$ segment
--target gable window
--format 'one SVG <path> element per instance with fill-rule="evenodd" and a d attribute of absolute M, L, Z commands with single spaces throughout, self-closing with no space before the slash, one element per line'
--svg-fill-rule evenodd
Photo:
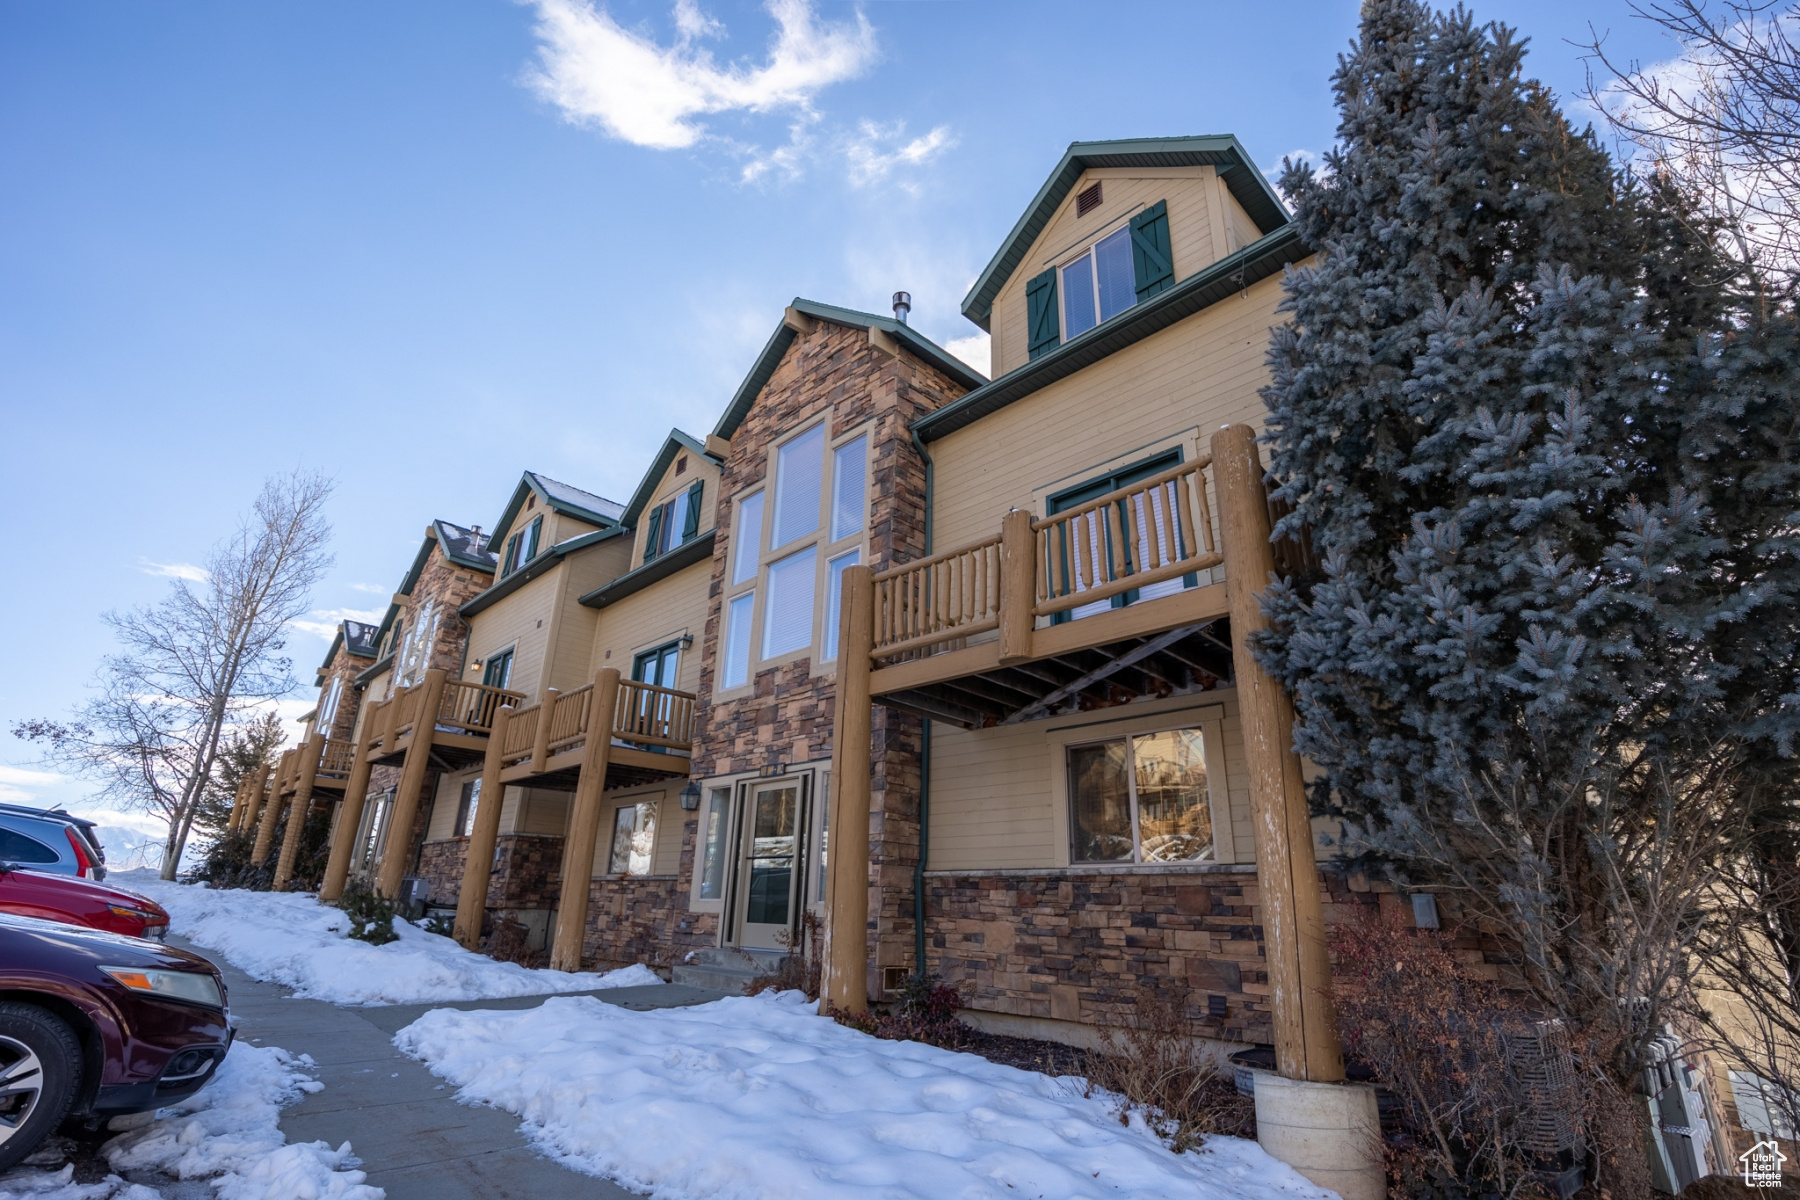
<path fill-rule="evenodd" d="M 651 509 L 648 518 L 644 561 L 648 562 L 698 537 L 703 481 L 696 481 L 687 489 L 666 502 Z"/>
<path fill-rule="evenodd" d="M 451 836 L 460 837 L 471 836 L 478 810 L 482 780 L 477 778 L 461 784 L 458 810 Z"/>
<path fill-rule="evenodd" d="M 1071 262 L 1061 267 L 1061 294 L 1063 298 L 1063 337 L 1073 337 L 1116 315 L 1136 303 L 1129 228 L 1121 228 L 1095 244 Z"/>
<path fill-rule="evenodd" d="M 870 436 L 862 430 L 831 440 L 822 422 L 797 433 L 773 452 L 772 479 L 736 503 L 730 576 L 725 600 L 719 688 L 729 689 L 749 683 L 755 664 L 816 650 L 817 662 L 836 657 L 838 594 L 845 567 L 864 561 L 868 525 Z"/>
<path fill-rule="evenodd" d="M 1066 750 L 1071 812 L 1071 861 L 1155 863 L 1211 860 L 1214 856 L 1214 840 L 1202 730 L 1180 729 L 1072 746 Z"/>
<path fill-rule="evenodd" d="M 482 681 L 485 685 L 504 689 L 508 685 L 514 657 L 514 648 L 489 655 L 485 663 Z"/>
<path fill-rule="evenodd" d="M 509 575 L 537 556 L 543 518 L 540 514 L 524 529 L 510 536 L 507 541 L 502 567 L 502 577 Z"/>
<path fill-rule="evenodd" d="M 1028 356 L 1034 359 L 1175 284 L 1166 201 L 1159 201 L 1132 216 L 1129 222 L 1031 279 L 1025 287 Z"/>

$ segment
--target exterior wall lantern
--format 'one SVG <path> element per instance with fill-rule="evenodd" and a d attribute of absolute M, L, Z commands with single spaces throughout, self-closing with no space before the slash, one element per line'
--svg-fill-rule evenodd
<path fill-rule="evenodd" d="M 692 811 L 697 810 L 701 796 L 701 789 L 699 783 L 691 779 L 679 794 L 681 808 L 685 811 Z"/>

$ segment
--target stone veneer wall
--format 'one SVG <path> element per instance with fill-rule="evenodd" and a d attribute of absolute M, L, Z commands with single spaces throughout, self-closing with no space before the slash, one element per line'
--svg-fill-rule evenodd
<path fill-rule="evenodd" d="M 601 969 L 640 963 L 665 972 L 691 951 L 716 945 L 719 920 L 717 915 L 688 912 L 688 888 L 693 868 L 693 847 L 697 833 L 698 818 L 686 820 L 677 876 L 617 877 L 598 878 L 591 881 L 587 924 L 582 949 L 583 966 Z"/>
<path fill-rule="evenodd" d="M 331 726 L 320 731 L 329 739 L 348 741 L 354 740 L 355 724 L 362 693 L 354 682 L 356 674 L 372 665 L 371 660 L 352 656 L 340 645 L 328 667 L 321 673 L 319 697 L 322 703 L 334 677 L 342 680 L 339 701 Z"/>
<path fill-rule="evenodd" d="M 561 885 L 561 862 L 564 839 L 558 835 L 501 833 L 496 840 L 496 859 L 493 865 L 487 902 L 488 909 L 547 910 L 556 906 Z"/>
<path fill-rule="evenodd" d="M 1184 993 L 1193 1033 L 1229 1042 L 1270 1044 L 1273 1036 L 1255 867 L 1237 864 L 1196 872 L 983 871 L 928 874 L 928 967 L 962 990 L 969 1009 L 1094 1025 L 1121 1025 L 1143 991 Z M 1319 875 L 1327 925 L 1344 920 L 1358 907 L 1401 904 L 1390 887 L 1322 868 Z M 1459 935 L 1453 942 L 1459 956 L 1489 975 L 1482 943 Z M 1225 996 L 1225 1016 L 1209 1016 L 1208 996 Z"/>
<path fill-rule="evenodd" d="M 694 751 L 694 774 L 700 778 L 751 771 L 776 761 L 795 764 L 830 758 L 835 704 L 835 676 L 813 674 L 808 659 L 757 672 L 750 697 L 712 702 L 719 650 L 721 602 L 733 528 L 731 498 L 764 478 L 770 445 L 823 411 L 831 410 L 833 432 L 873 420 L 871 447 L 869 563 L 876 571 L 924 556 L 924 464 L 910 440 L 909 423 L 962 395 L 966 388 L 903 349 L 897 358 L 871 346 L 865 330 L 819 321 L 811 332 L 797 336 L 732 439 L 722 475 L 708 619 L 705 625 Z M 880 892 L 871 901 L 871 994 L 878 994 L 880 966 L 910 964 L 912 954 L 911 875 L 918 849 L 919 718 L 878 707 L 875 712 L 871 820 L 871 875 Z M 688 823 L 683 859 L 691 857 L 697 822 Z"/>
<path fill-rule="evenodd" d="M 435 907 L 453 906 L 460 894 L 468 842 L 468 837 L 455 837 L 448 839 L 425 843 L 421 849 L 417 875 L 429 884 L 430 903 Z"/>

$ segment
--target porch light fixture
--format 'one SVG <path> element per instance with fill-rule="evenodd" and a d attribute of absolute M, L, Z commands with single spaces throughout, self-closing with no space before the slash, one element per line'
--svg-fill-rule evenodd
<path fill-rule="evenodd" d="M 692 811 L 697 810 L 701 796 L 701 789 L 699 783 L 691 779 L 679 794 L 681 808 L 686 811 Z"/>
<path fill-rule="evenodd" d="M 691 649 L 694 639 L 692 633 L 684 633 L 679 640 L 680 647 L 684 650 Z"/>

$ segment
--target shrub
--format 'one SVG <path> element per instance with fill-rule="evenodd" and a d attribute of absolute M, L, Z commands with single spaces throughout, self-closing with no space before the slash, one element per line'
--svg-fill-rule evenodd
<path fill-rule="evenodd" d="M 949 1049 L 961 1049 L 972 1040 L 975 1032 L 954 1016 L 962 1008 L 960 991 L 943 983 L 935 974 L 915 974 L 901 987 L 899 1000 L 887 1012 L 869 1011 L 857 1015 L 832 1006 L 827 1014 L 840 1023 L 884 1040 L 912 1040 Z"/>
<path fill-rule="evenodd" d="M 427 932 L 446 937 L 454 937 L 454 914 L 441 911 L 432 911 L 414 924 Z"/>
<path fill-rule="evenodd" d="M 777 935 L 777 940 L 787 951 L 774 971 L 759 974 L 750 981 L 745 994 L 756 995 L 766 991 L 799 990 L 810 999 L 817 1000 L 821 991 L 822 943 L 822 923 L 816 914 L 808 911 L 802 914 L 801 949 L 797 954 L 794 948 L 794 937 L 790 931 L 783 931 Z"/>
<path fill-rule="evenodd" d="M 267 857 L 272 860 L 260 865 L 251 862 L 255 839 L 254 833 L 229 831 L 220 835 L 206 850 L 199 863 L 186 874 L 185 881 L 190 883 L 203 882 L 215 888 L 232 889 L 270 890 L 274 865 L 272 854 Z"/>
<path fill-rule="evenodd" d="M 1207 1134 L 1245 1135 L 1253 1131 L 1254 1117 L 1250 1100 L 1237 1094 L 1232 1077 L 1220 1070 L 1217 1055 L 1192 1035 L 1181 995 L 1145 988 L 1138 990 L 1131 1023 L 1123 1029 L 1108 1028 L 1102 1036 L 1099 1051 L 1089 1057 L 1088 1095 L 1103 1090 L 1117 1096 L 1116 1112 L 1121 1124 L 1128 1124 L 1133 1111 L 1140 1113 L 1148 1126 L 1178 1154 L 1196 1148 Z"/>
<path fill-rule="evenodd" d="M 398 907 L 393 901 L 378 896 L 366 882 L 356 880 L 347 885 L 338 904 L 350 921 L 348 936 L 375 945 L 385 944 L 397 940 L 399 935 L 392 926 Z"/>

